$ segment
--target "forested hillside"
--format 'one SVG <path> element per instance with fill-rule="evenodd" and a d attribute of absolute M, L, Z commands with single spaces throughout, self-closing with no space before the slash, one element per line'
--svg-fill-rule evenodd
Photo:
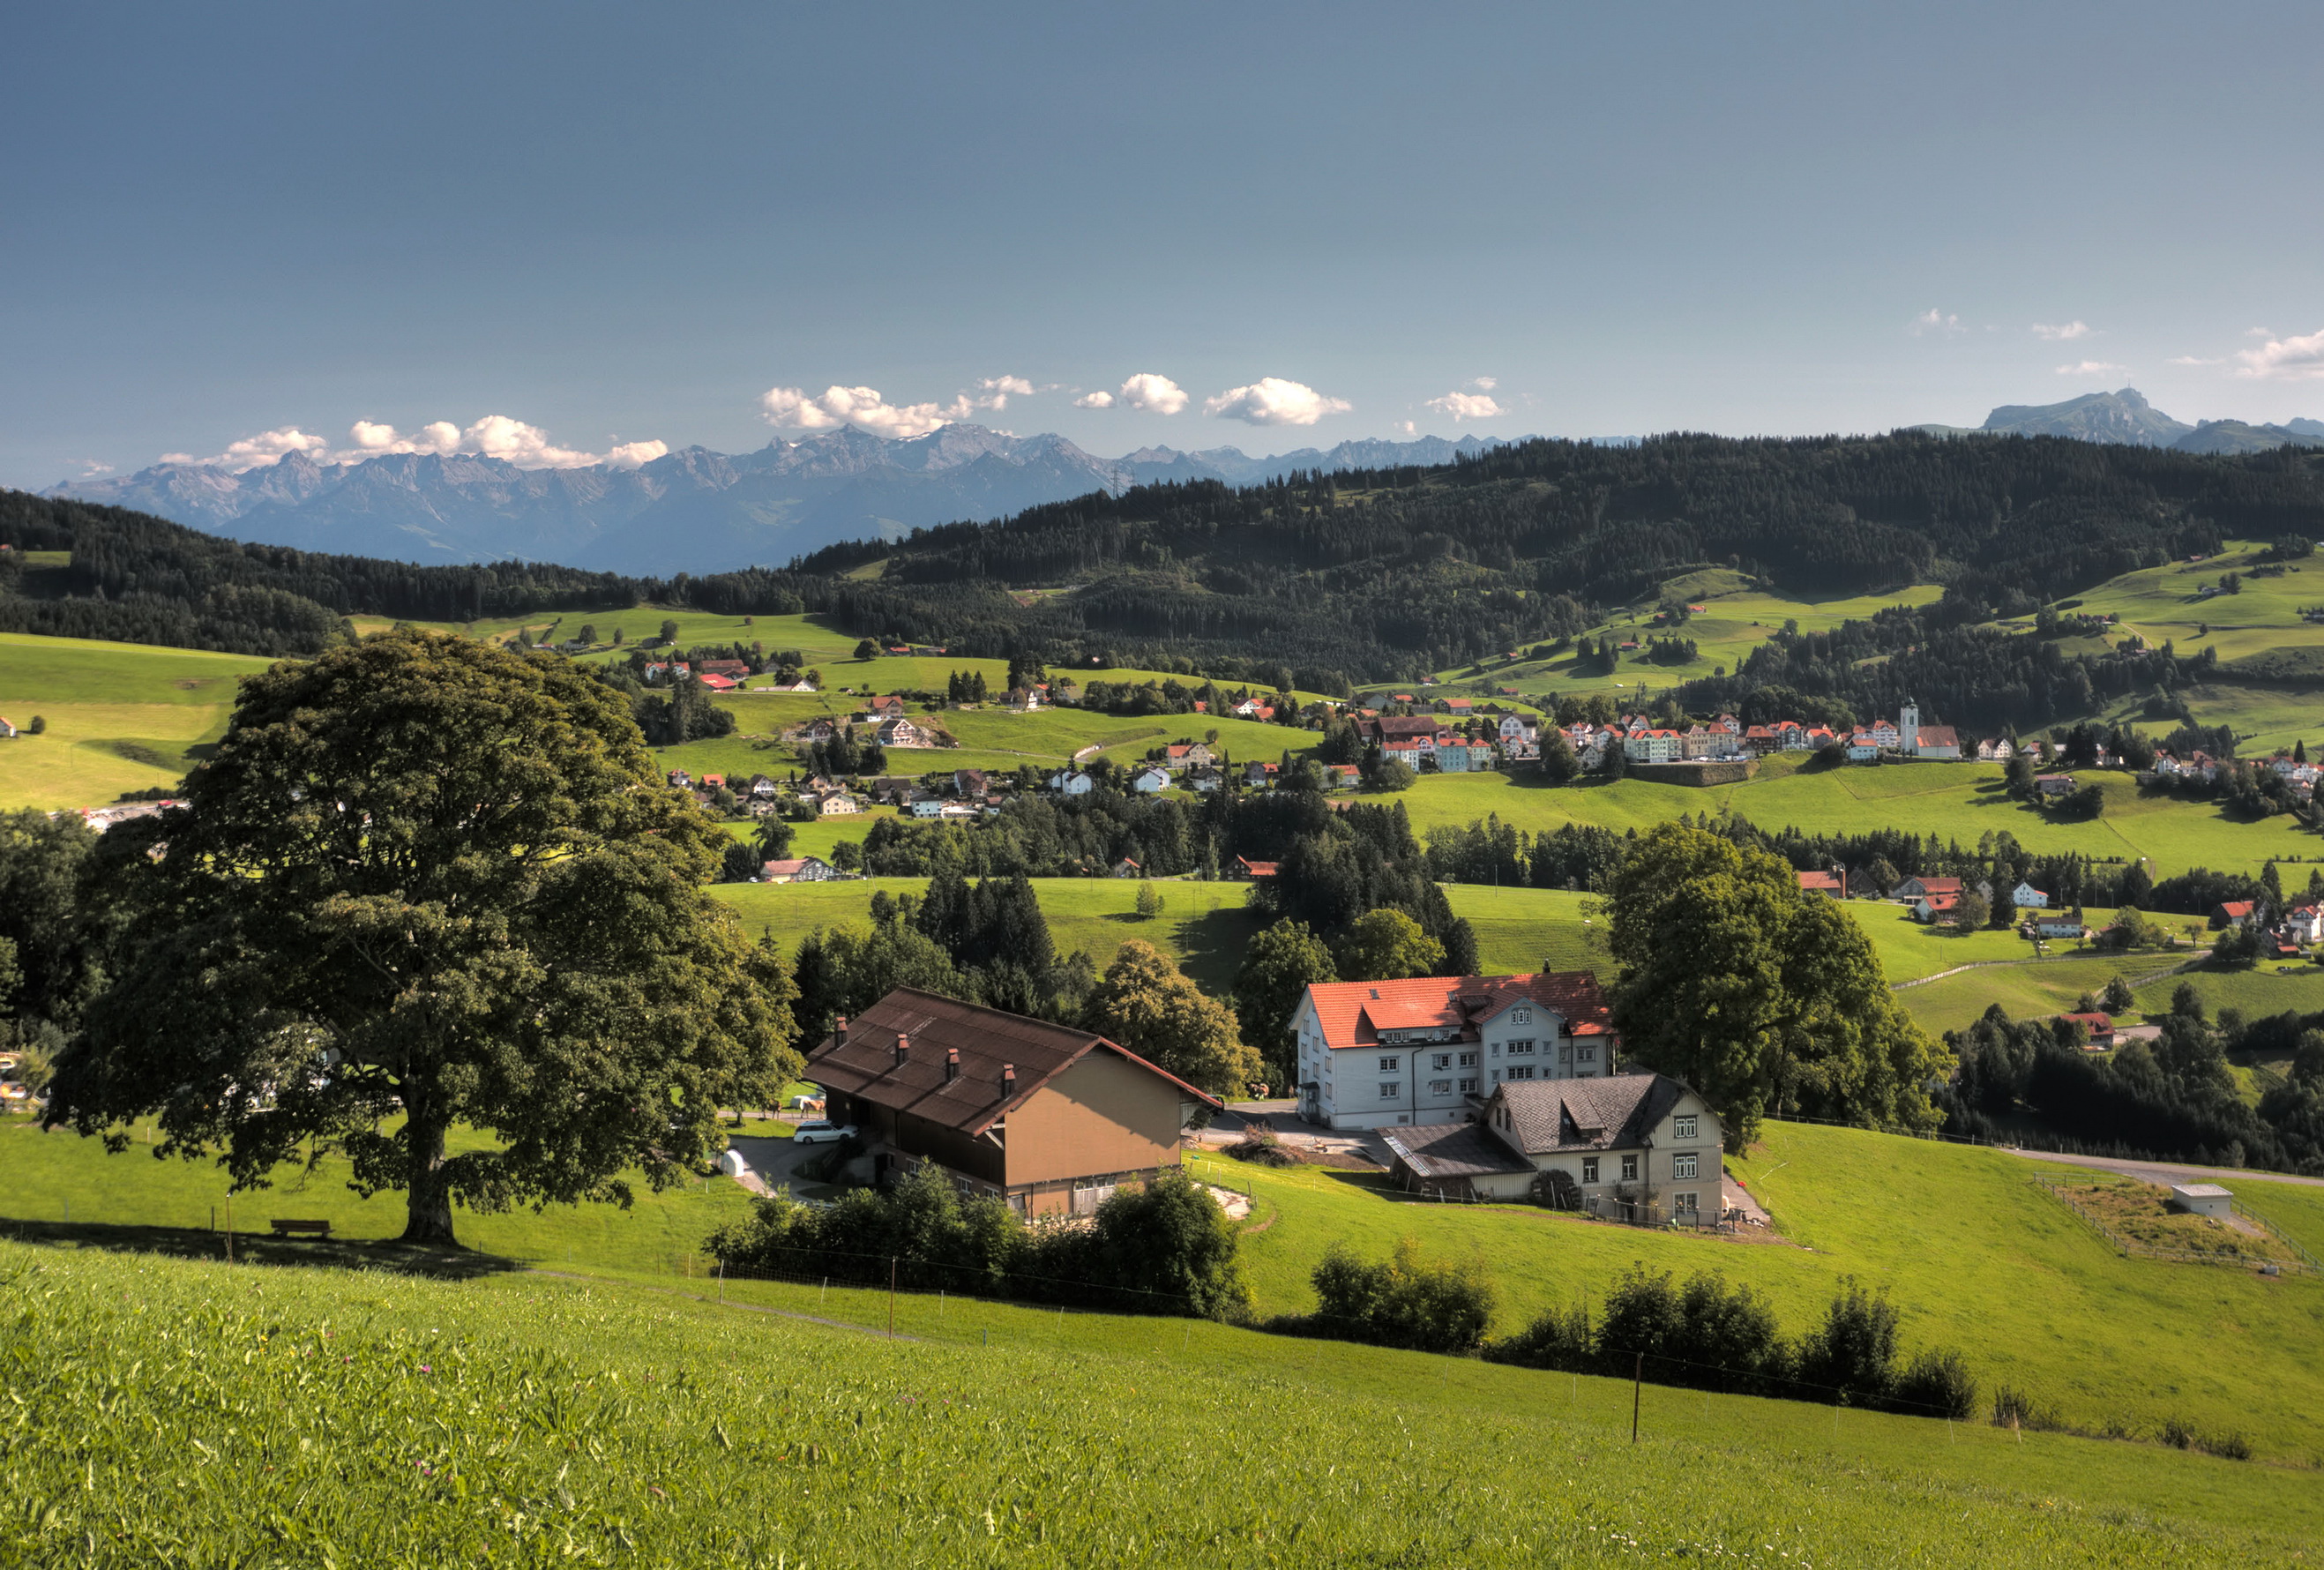
<path fill-rule="evenodd" d="M 1869 594 L 1935 580 L 1947 589 L 1937 604 L 1769 642 L 1740 668 L 1686 689 L 1693 706 L 1731 706 L 1768 688 L 1884 712 L 1910 692 L 1953 724 L 2035 725 L 2087 713 L 2094 700 L 2198 680 L 2208 668 L 2162 649 L 2066 652 L 2044 633 L 2008 636 L 1978 623 L 2022 614 L 2126 572 L 2218 550 L 2227 537 L 2312 541 L 2324 533 L 2324 452 L 2293 448 L 2234 457 L 2007 435 L 1952 439 L 1909 431 L 1877 438 L 1743 440 L 1680 434 L 1626 448 L 1538 439 L 1444 466 L 1302 475 L 1238 489 L 1213 482 L 1150 485 L 1036 508 L 1001 522 L 916 531 L 902 542 L 837 546 L 779 569 L 648 580 L 527 563 L 423 567 L 232 543 L 133 513 L 21 495 L 0 496 L 0 541 L 73 553 L 44 595 L 0 587 L 0 627 L 272 653 L 318 648 L 342 615 L 359 613 L 442 621 L 656 602 L 735 614 L 813 612 L 873 638 L 945 645 L 960 654 L 1203 671 L 1233 679 L 1254 660 L 1294 673 L 1304 688 L 1403 679 L 1583 631 L 1688 570 L 1720 566 L 1801 598 Z"/>

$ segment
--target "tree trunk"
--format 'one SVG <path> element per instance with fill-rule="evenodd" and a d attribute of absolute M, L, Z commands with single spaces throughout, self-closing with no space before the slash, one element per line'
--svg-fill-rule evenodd
<path fill-rule="evenodd" d="M 457 1246 L 453 1224 L 449 1183 L 444 1171 L 446 1136 L 445 1124 L 438 1119 L 425 1120 L 415 1114 L 406 1128 L 410 1155 L 407 1226 L 401 1241 L 406 1243 L 446 1247 Z"/>

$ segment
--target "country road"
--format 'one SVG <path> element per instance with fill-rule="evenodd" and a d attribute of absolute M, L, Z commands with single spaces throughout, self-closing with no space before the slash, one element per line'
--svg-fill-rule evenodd
<path fill-rule="evenodd" d="M 2066 1164 L 2111 1172 L 2164 1186 L 2193 1179 L 2202 1181 L 2246 1180 L 2324 1187 L 2324 1178 L 2280 1173 L 2213 1168 L 2182 1164 L 2053 1153 L 2013 1147 L 2002 1147 L 2004 1152 L 2034 1160 Z"/>

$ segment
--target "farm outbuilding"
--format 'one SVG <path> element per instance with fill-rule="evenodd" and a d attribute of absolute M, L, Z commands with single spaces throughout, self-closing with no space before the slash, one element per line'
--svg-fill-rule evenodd
<path fill-rule="evenodd" d="M 2230 1219 L 2232 1205 L 2232 1192 L 2223 1187 L 2213 1184 L 2171 1185 L 2170 1191 L 2170 1208 L 2190 1214 L 2223 1220 Z"/>

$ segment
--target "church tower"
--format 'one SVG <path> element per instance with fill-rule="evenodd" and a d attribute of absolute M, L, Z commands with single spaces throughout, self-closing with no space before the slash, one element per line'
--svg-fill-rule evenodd
<path fill-rule="evenodd" d="M 1900 751 L 1908 757 L 1917 753 L 1919 723 L 1919 712 L 1915 703 L 1908 699 L 1901 709 L 1898 729 Z"/>

